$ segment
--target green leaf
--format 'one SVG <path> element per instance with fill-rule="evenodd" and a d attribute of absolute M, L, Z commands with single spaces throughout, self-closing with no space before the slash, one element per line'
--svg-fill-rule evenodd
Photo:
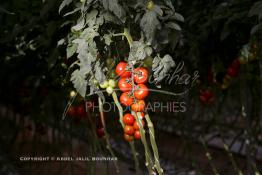
<path fill-rule="evenodd" d="M 79 7 L 77 8 L 74 9 L 74 10 L 67 13 L 63 15 L 64 17 L 75 13 L 81 10 L 81 8 Z"/>
<path fill-rule="evenodd" d="M 70 81 L 72 82 L 74 87 L 79 94 L 83 97 L 85 97 L 87 88 L 87 86 L 86 73 L 84 69 L 76 69 L 71 75 Z"/>
<path fill-rule="evenodd" d="M 167 74 L 171 68 L 175 66 L 175 62 L 174 61 L 170 55 L 165 55 L 162 59 L 158 54 L 153 60 L 153 62 L 152 69 L 154 73 L 153 74 L 155 82 L 157 82 L 157 83 L 163 80 L 167 75 Z"/>
<path fill-rule="evenodd" d="M 168 22 L 166 25 L 167 27 L 178 31 L 181 31 L 181 27 L 177 24 L 173 22 Z"/>
<path fill-rule="evenodd" d="M 85 19 L 81 17 L 77 22 L 77 24 L 71 28 L 75 31 L 78 31 L 84 28 L 85 26 Z"/>
<path fill-rule="evenodd" d="M 105 42 L 105 44 L 109 46 L 112 42 L 112 38 L 113 34 L 111 33 L 107 34 L 104 34 L 103 38 Z"/>
<path fill-rule="evenodd" d="M 152 48 L 143 42 L 143 40 L 139 40 L 141 41 L 134 41 L 132 44 L 130 51 L 128 60 L 131 61 L 137 61 L 145 59 L 146 57 L 151 55 L 152 53 Z"/>
<path fill-rule="evenodd" d="M 65 38 L 61 39 L 57 42 L 57 46 L 60 46 L 65 44 L 65 39 L 63 39 Z"/>
<path fill-rule="evenodd" d="M 67 59 L 68 58 L 72 57 L 75 53 L 77 49 L 77 45 L 75 44 L 71 44 L 73 45 L 68 46 L 66 50 L 67 55 Z"/>
<path fill-rule="evenodd" d="M 154 4 L 154 8 L 153 11 L 160 16 L 163 16 L 163 12 L 161 8 L 159 7 L 161 6 L 155 5 Z"/>
<path fill-rule="evenodd" d="M 174 10 L 174 7 L 171 1 L 172 0 L 164 0 L 165 4 L 170 8 L 173 10 Z"/>
<path fill-rule="evenodd" d="M 64 0 L 59 7 L 59 14 L 63 8 L 71 3 L 72 3 L 73 0 Z"/>
<path fill-rule="evenodd" d="M 107 11 L 102 11 L 104 12 L 101 12 L 100 16 L 102 16 L 105 22 L 109 23 L 110 22 L 117 23 L 115 24 L 120 24 L 121 22 L 116 18 L 118 17 L 115 17 L 112 13 Z"/>
<path fill-rule="evenodd" d="M 92 10 L 90 13 L 86 14 L 86 18 L 85 16 L 86 23 L 90 26 L 91 26 L 95 25 L 96 19 L 98 12 L 97 10 Z"/>
<path fill-rule="evenodd" d="M 156 29 L 160 27 L 161 27 L 160 24 L 159 19 L 158 21 L 157 15 L 155 11 L 147 11 L 143 16 L 140 22 L 140 26 L 144 33 L 147 39 L 150 43 L 152 42 L 155 36 Z"/>
<path fill-rule="evenodd" d="M 95 79 L 100 83 L 104 82 L 106 79 L 105 75 L 99 62 L 97 61 L 94 67 L 95 73 Z"/>
<path fill-rule="evenodd" d="M 105 9 L 110 11 L 114 14 L 123 22 L 125 22 L 126 18 L 126 13 L 123 7 L 119 4 L 118 0 L 103 0 L 103 5 Z"/>
<path fill-rule="evenodd" d="M 177 13 L 174 14 L 174 19 L 181 22 L 184 22 L 184 18 L 181 14 Z"/>
<path fill-rule="evenodd" d="M 78 56 L 77 56 L 81 63 L 87 66 L 87 65 L 91 65 L 92 62 L 96 60 L 96 56 L 97 50 L 95 46 L 88 47 L 90 46 L 86 41 L 85 39 L 77 39 L 72 42 L 78 44 L 77 46 L 77 50 Z"/>

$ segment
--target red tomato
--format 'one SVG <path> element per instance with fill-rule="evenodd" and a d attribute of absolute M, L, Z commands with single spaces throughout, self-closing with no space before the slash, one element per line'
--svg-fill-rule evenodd
<path fill-rule="evenodd" d="M 82 117 L 86 114 L 85 110 L 84 105 L 81 105 L 76 108 L 76 112 L 78 116 Z"/>
<path fill-rule="evenodd" d="M 135 120 L 134 116 L 128 113 L 123 116 L 123 120 L 124 124 L 129 125 L 133 125 L 135 121 Z"/>
<path fill-rule="evenodd" d="M 144 111 L 145 107 L 145 103 L 144 100 L 138 100 L 131 105 L 131 109 L 136 112 L 140 112 Z"/>
<path fill-rule="evenodd" d="M 104 129 L 103 127 L 99 127 L 101 128 L 97 128 L 97 136 L 100 138 L 104 137 L 105 134 Z"/>
<path fill-rule="evenodd" d="M 237 70 L 240 68 L 240 63 L 239 59 L 234 59 L 232 63 L 231 62 L 231 67 Z"/>
<path fill-rule="evenodd" d="M 133 135 L 135 131 L 134 127 L 132 126 L 126 125 L 124 128 L 124 133 L 128 135 Z"/>
<path fill-rule="evenodd" d="M 120 103 L 124 105 L 125 106 L 129 106 L 133 104 L 134 100 L 134 98 L 129 94 L 131 93 L 125 92 L 121 94 L 120 99 Z"/>
<path fill-rule="evenodd" d="M 139 130 L 135 131 L 134 136 L 135 139 L 140 140 L 141 139 L 141 135 L 139 131 L 137 131 Z"/>
<path fill-rule="evenodd" d="M 205 90 L 200 92 L 199 100 L 203 103 L 209 103 L 213 101 L 214 99 L 214 95 L 212 91 L 208 90 Z"/>
<path fill-rule="evenodd" d="M 207 98 L 203 95 L 200 95 L 199 98 L 200 102 L 205 103 L 207 102 Z"/>
<path fill-rule="evenodd" d="M 139 84 L 136 86 L 136 90 L 134 91 L 134 95 L 136 99 L 141 100 L 148 96 L 148 92 L 149 94 L 147 86 L 143 84 Z"/>
<path fill-rule="evenodd" d="M 131 72 L 127 70 L 128 68 L 128 66 L 126 62 L 120 62 L 116 67 L 116 74 L 121 77 L 130 77 L 131 76 Z"/>
<path fill-rule="evenodd" d="M 121 78 L 118 82 L 118 85 L 119 89 L 123 92 L 127 92 L 132 90 L 132 82 L 130 78 L 123 77 L 125 78 Z"/>
<path fill-rule="evenodd" d="M 135 121 L 133 127 L 135 130 L 139 130 L 140 126 L 139 128 L 139 124 L 136 120 L 136 123 Z M 145 123 L 142 119 L 141 123 L 142 121 L 142 125 L 144 128 Z"/>
<path fill-rule="evenodd" d="M 77 112 L 75 107 L 71 106 L 70 106 L 67 111 L 67 115 L 72 116 L 76 116 Z"/>
<path fill-rule="evenodd" d="M 138 69 L 137 67 L 134 71 L 134 79 L 135 83 L 139 84 L 144 83 L 146 83 L 148 80 L 148 73 L 147 69 L 140 67 Z"/>
<path fill-rule="evenodd" d="M 134 136 L 131 136 L 127 134 L 124 134 L 124 139 L 129 142 L 130 142 L 134 140 Z"/>
<path fill-rule="evenodd" d="M 227 70 L 227 74 L 232 77 L 236 77 L 238 73 L 238 70 L 230 66 Z"/>
<path fill-rule="evenodd" d="M 145 116 L 145 113 L 144 112 L 140 112 L 141 114 L 140 118 L 141 117 L 142 120 Z"/>
<path fill-rule="evenodd" d="M 208 100 L 213 97 L 213 92 L 209 90 L 205 90 L 203 93 L 203 94 Z"/>

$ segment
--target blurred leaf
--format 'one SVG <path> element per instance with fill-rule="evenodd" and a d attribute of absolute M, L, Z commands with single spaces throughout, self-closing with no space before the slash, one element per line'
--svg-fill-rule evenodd
<path fill-rule="evenodd" d="M 251 35 L 253 35 L 260 31 L 262 31 L 262 23 L 260 23 L 252 27 L 251 31 Z"/>
<path fill-rule="evenodd" d="M 174 14 L 174 19 L 181 22 L 184 22 L 184 18 L 181 14 L 177 13 Z"/>
<path fill-rule="evenodd" d="M 255 3 L 254 4 L 250 10 L 248 14 L 249 17 L 251 17 L 255 15 L 260 15 L 262 12 L 262 1 L 259 1 Z"/>
<path fill-rule="evenodd" d="M 72 3 L 73 0 L 64 0 L 59 7 L 59 14 L 63 8 L 71 3 Z"/>
<path fill-rule="evenodd" d="M 181 27 L 177 24 L 173 22 L 168 22 L 166 25 L 167 27 L 178 31 L 181 31 Z"/>
<path fill-rule="evenodd" d="M 14 15 L 15 13 L 9 11 L 0 6 L 0 14 L 2 12 L 7 14 Z"/>

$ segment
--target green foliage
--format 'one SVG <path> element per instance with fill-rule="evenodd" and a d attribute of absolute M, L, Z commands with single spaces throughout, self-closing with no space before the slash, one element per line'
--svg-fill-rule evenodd
<path fill-rule="evenodd" d="M 174 61 L 170 55 L 165 55 L 162 59 L 158 54 L 153 60 L 152 70 L 154 71 L 154 75 L 155 81 L 159 83 L 160 82 L 165 78 L 168 74 L 167 74 L 170 69 L 175 66 L 175 62 Z"/>
<path fill-rule="evenodd" d="M 71 80 L 79 94 L 84 97 L 87 91 L 85 86 L 89 85 L 90 89 L 90 92 L 97 92 L 96 84 L 91 83 L 95 80 L 101 83 L 106 79 L 108 68 L 104 67 L 106 58 L 111 55 L 110 51 L 118 44 L 116 37 L 121 35 L 126 37 L 129 40 L 130 50 L 128 61 L 129 62 L 134 64 L 143 60 L 147 57 L 154 53 L 154 49 L 157 51 L 161 50 L 160 45 L 168 45 L 173 38 L 167 35 L 166 34 L 165 41 L 159 44 L 157 34 L 162 32 L 162 28 L 169 28 L 169 33 L 176 32 L 181 29 L 179 25 L 174 22 L 177 21 L 184 22 L 184 18 L 179 14 L 175 12 L 171 1 L 167 0 L 164 3 L 154 4 L 153 9 L 147 9 L 147 1 L 132 1 L 122 2 L 115 0 L 104 0 L 102 1 L 83 1 L 81 5 L 77 1 L 73 10 L 70 14 L 77 12 L 79 17 L 75 24 L 71 28 L 71 32 L 67 40 L 67 54 L 68 58 L 73 57 L 76 53 L 77 60 L 74 65 L 78 65 L 78 66 L 71 76 Z M 115 34 L 118 32 L 122 32 L 125 27 L 129 26 L 132 35 L 138 36 L 140 39 L 137 41 L 131 41 L 129 33 Z M 59 12 L 72 1 L 64 0 L 60 6 Z M 130 25 L 139 27 L 133 30 L 132 30 Z M 165 66 L 165 71 L 171 67 Z M 74 66 L 70 66 L 70 68 L 75 68 Z M 154 75 L 157 76 L 158 72 Z M 127 41 L 125 44 L 128 45 Z"/>

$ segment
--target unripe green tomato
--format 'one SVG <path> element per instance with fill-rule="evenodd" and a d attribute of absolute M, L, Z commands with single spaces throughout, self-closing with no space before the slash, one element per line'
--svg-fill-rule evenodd
<path fill-rule="evenodd" d="M 154 9 L 154 5 L 155 5 L 153 1 L 149 1 L 146 6 L 147 10 L 153 10 Z"/>
<path fill-rule="evenodd" d="M 70 93 L 70 97 L 75 97 L 76 96 L 76 92 L 72 90 Z"/>
<path fill-rule="evenodd" d="M 108 58 L 107 57 L 106 62 L 107 67 L 115 66 L 114 65 L 115 63 L 113 58 Z"/>
<path fill-rule="evenodd" d="M 108 87 L 109 83 L 107 80 L 105 81 L 104 82 L 100 84 L 100 87 L 104 89 Z"/>
<path fill-rule="evenodd" d="M 116 84 L 115 80 L 111 79 L 109 79 L 108 83 L 109 81 L 109 86 L 113 88 L 117 87 L 116 86 Z"/>
<path fill-rule="evenodd" d="M 239 55 L 239 59 L 238 57 L 240 64 L 242 64 L 242 65 L 247 63 L 248 62 L 246 58 L 245 57 L 241 55 L 240 57 Z"/>
<path fill-rule="evenodd" d="M 67 65 L 65 63 L 61 63 L 61 67 L 65 69 L 67 69 Z"/>
<path fill-rule="evenodd" d="M 145 58 L 143 66 L 147 68 L 151 68 L 152 66 L 153 60 L 151 56 L 149 56 Z"/>
<path fill-rule="evenodd" d="M 250 61 L 252 61 L 256 59 L 256 55 L 253 53 L 249 53 L 248 57 Z"/>
<path fill-rule="evenodd" d="M 112 94 L 114 90 L 111 86 L 109 86 L 106 88 L 106 92 L 109 94 Z"/>

